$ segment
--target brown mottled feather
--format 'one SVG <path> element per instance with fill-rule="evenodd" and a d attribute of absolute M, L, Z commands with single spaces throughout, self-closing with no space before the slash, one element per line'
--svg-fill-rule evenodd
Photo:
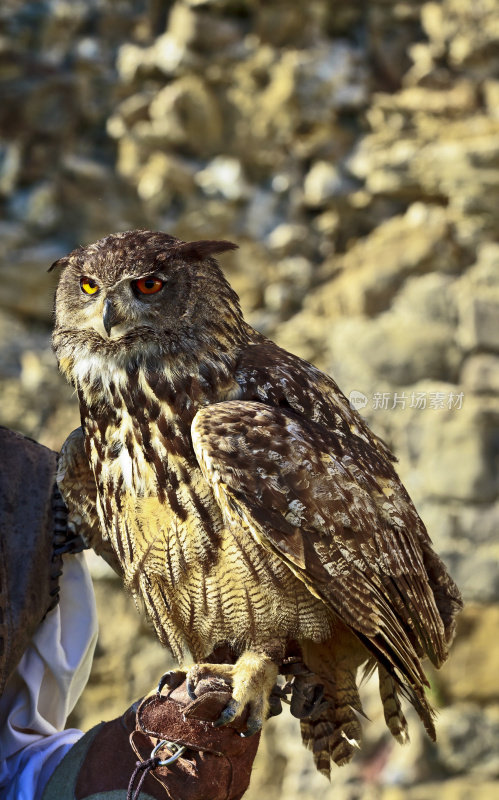
<path fill-rule="evenodd" d="M 432 547 L 427 533 L 393 467 L 393 455 L 353 409 L 332 379 L 255 332 L 243 320 L 237 298 L 211 255 L 233 248 L 229 242 L 183 242 L 159 232 L 133 231 L 109 236 L 58 261 L 62 273 L 57 294 L 54 344 L 61 370 L 78 389 L 83 431 L 70 437 L 62 455 L 61 488 L 71 510 L 88 528 L 87 539 L 99 548 L 111 546 L 131 592 L 142 597 L 161 641 L 182 661 L 189 653 L 199 662 L 217 647 L 228 649 L 241 664 L 279 663 L 286 648 L 299 646 L 313 686 L 321 690 L 326 703 L 301 721 L 303 738 L 321 771 L 329 775 L 330 763 L 348 761 L 361 738 L 356 672 L 363 663 L 377 665 L 387 726 L 400 741 L 407 733 L 398 693 L 410 700 L 433 738 L 432 712 L 425 697 L 422 658 L 426 655 L 438 666 L 446 659 L 461 601 L 458 591 Z M 160 278 L 165 289 L 147 300 L 138 298 L 134 281 L 149 274 Z M 95 299 L 82 297 L 81 276 L 90 276 L 100 288 Z M 102 326 L 105 297 L 113 306 L 113 335 Z"/>
<path fill-rule="evenodd" d="M 74 430 L 66 439 L 59 455 L 57 474 L 57 482 L 68 509 L 68 526 L 81 535 L 86 544 L 95 550 L 97 554 L 104 558 L 117 574 L 122 575 L 122 569 L 109 540 L 104 537 L 97 509 L 97 489 L 94 476 L 85 453 L 83 432 L 81 427 Z"/>
<path fill-rule="evenodd" d="M 362 738 L 362 729 L 359 721 L 363 711 L 357 687 L 356 675 L 358 667 L 364 662 L 366 657 L 365 650 L 349 629 L 339 623 L 334 642 L 317 643 L 308 641 L 302 642 L 303 656 L 308 668 L 315 674 L 322 687 L 327 706 L 319 714 L 301 721 L 301 730 L 304 743 L 312 751 L 317 769 L 329 778 L 331 763 L 344 764 L 350 760 L 356 749 L 361 748 Z"/>
<path fill-rule="evenodd" d="M 292 571 L 345 622 L 356 632 L 369 650 L 408 683 L 408 692 L 416 693 L 418 708 L 424 714 L 427 727 L 432 731 L 431 714 L 424 697 L 423 684 L 427 682 L 417 654 L 438 652 L 438 661 L 446 656 L 443 626 L 418 551 L 406 546 L 404 521 L 386 514 L 380 520 L 376 501 L 367 489 L 380 491 L 372 475 L 367 482 L 365 470 L 359 483 L 350 448 L 346 451 L 337 438 L 314 423 L 298 418 L 294 412 L 268 408 L 262 404 L 233 401 L 199 411 L 193 423 L 194 446 L 205 477 L 214 485 L 215 495 L 230 524 L 239 524 L 244 518 L 257 542 L 282 557 Z M 221 427 L 239 455 L 237 460 L 227 459 L 218 437 L 209 433 Z M 421 608 L 426 609 L 424 635 L 417 620 Z M 370 455 L 366 444 L 366 465 Z M 383 541 L 389 542 L 389 549 L 383 548 Z"/>
<path fill-rule="evenodd" d="M 398 695 L 397 685 L 395 681 L 382 664 L 378 665 L 380 698 L 381 697 L 386 724 L 394 738 L 402 744 L 408 743 L 409 739 L 408 727 L 406 719 L 403 713 Z"/>

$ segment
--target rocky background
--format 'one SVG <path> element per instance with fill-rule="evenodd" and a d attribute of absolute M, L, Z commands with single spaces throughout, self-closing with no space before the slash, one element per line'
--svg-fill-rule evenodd
<path fill-rule="evenodd" d="M 49 341 L 54 280 L 46 267 L 70 249 L 114 231 L 138 227 L 161 229 L 184 238 L 230 238 L 241 248 L 222 259 L 252 325 L 334 375 L 353 403 L 399 455 L 401 475 L 467 601 L 449 664 L 432 676 L 432 696 L 439 710 L 437 746 L 427 742 L 418 723 L 411 725 L 412 744 L 402 749 L 388 739 L 372 689 L 366 685 L 365 747 L 351 765 L 334 771 L 331 786 L 314 771 L 310 755 L 301 747 L 295 721 L 284 715 L 268 724 L 247 798 L 364 800 L 491 799 L 499 796 L 499 545 L 497 541 L 499 433 L 499 0 L 370 0 L 366 2 L 257 0 L 40 0 L 3 0 L 0 9 L 0 240 L 1 422 L 57 448 L 78 420 L 75 398 L 58 376 Z M 85 728 L 118 712 L 152 685 L 169 661 L 117 582 L 95 558 L 91 560 L 101 620 L 101 634 L 90 683 L 70 722 Z"/>

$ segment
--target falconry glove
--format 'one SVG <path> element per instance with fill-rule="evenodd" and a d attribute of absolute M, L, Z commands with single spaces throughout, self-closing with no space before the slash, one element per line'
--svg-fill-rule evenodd
<path fill-rule="evenodd" d="M 239 800 L 248 787 L 253 761 L 259 744 L 259 734 L 246 738 L 239 734 L 246 724 L 240 720 L 231 725 L 217 727 L 213 726 L 230 697 L 230 687 L 219 679 L 209 678 L 201 681 L 196 688 L 197 699 L 192 701 L 187 692 L 185 682 L 174 688 L 168 687 L 152 693 L 126 711 L 122 717 L 95 727 L 76 744 L 60 763 L 46 787 L 42 800 L 84 800 L 88 798 L 146 800 Z"/>

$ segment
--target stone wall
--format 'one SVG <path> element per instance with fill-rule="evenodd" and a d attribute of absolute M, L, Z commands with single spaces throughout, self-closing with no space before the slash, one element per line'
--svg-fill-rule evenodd
<path fill-rule="evenodd" d="M 400 473 L 467 601 L 450 663 L 432 677 L 432 696 L 440 711 L 436 747 L 426 742 L 417 722 L 411 726 L 412 744 L 404 749 L 388 742 L 370 686 L 366 686 L 366 746 L 351 766 L 335 770 L 331 787 L 314 772 L 309 755 L 301 748 L 295 722 L 284 715 L 268 725 L 249 797 L 411 800 L 497 797 L 499 787 L 499 649 L 496 642 L 499 617 L 498 472 L 499 448 L 499 242 L 496 211 L 499 199 L 499 3 L 495 0 L 400 1 L 278 0 L 152 0 L 4 2 L 0 10 L 0 275 L 1 421 L 56 448 L 79 421 L 74 397 L 57 374 L 49 341 L 54 277 L 45 273 L 51 262 L 75 246 L 116 230 L 140 227 L 164 230 L 184 238 L 230 238 L 241 248 L 222 262 L 253 325 L 285 346 L 331 372 L 372 427 L 388 441 L 400 460 Z M 92 559 L 103 630 L 91 682 L 71 721 L 84 727 L 113 714 L 150 686 L 168 662 L 145 622 L 106 571 Z"/>

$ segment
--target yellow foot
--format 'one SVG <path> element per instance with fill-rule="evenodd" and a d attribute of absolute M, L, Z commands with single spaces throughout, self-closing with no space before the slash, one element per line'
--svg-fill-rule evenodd
<path fill-rule="evenodd" d="M 247 650 L 242 654 L 234 665 L 204 663 L 196 664 L 188 670 L 186 681 L 187 692 L 192 699 L 196 699 L 195 689 L 200 680 L 207 677 L 217 677 L 223 679 L 232 685 L 232 697 L 223 710 L 219 718 L 213 723 L 216 727 L 236 721 L 248 708 L 248 717 L 245 730 L 240 736 L 250 736 L 258 732 L 269 714 L 269 698 L 277 678 L 278 672 L 278 667 L 268 655 Z"/>

